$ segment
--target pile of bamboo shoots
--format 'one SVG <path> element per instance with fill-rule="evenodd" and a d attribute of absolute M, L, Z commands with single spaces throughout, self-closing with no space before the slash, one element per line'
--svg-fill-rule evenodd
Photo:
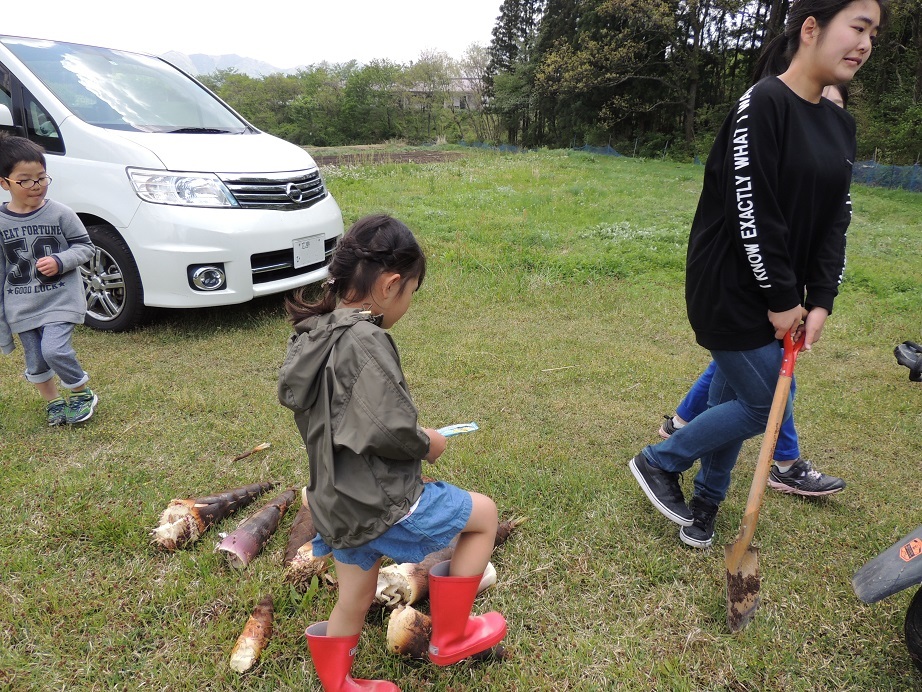
<path fill-rule="evenodd" d="M 388 650 L 403 657 L 425 658 L 432 629 L 430 617 L 412 606 L 427 599 L 429 591 L 429 569 L 440 562 L 451 559 L 454 549 L 453 542 L 448 548 L 428 554 L 420 563 L 390 564 L 379 571 L 375 602 L 380 607 L 390 610 L 387 632 Z M 215 495 L 172 500 L 160 516 L 159 524 L 152 532 L 154 543 L 164 550 L 175 551 L 195 542 L 210 528 L 277 485 L 273 482 L 261 482 L 221 492 Z M 299 593 L 305 593 L 318 576 L 326 586 L 336 586 L 336 579 L 329 574 L 330 556 L 314 557 L 311 543 L 316 534 L 304 487 L 301 489 L 301 505 L 292 524 L 283 559 L 284 581 Z M 242 570 L 261 552 L 277 529 L 288 508 L 295 501 L 296 489 L 289 488 L 276 497 L 220 541 L 214 550 L 224 554 L 231 568 Z M 261 597 L 231 652 L 230 668 L 244 674 L 256 665 L 273 632 L 274 609 L 272 595 Z M 493 548 L 503 544 L 524 518 L 500 522 Z M 479 587 L 480 593 L 496 583 L 496 569 L 489 563 Z M 505 658 L 505 650 L 499 646 L 479 656 Z"/>

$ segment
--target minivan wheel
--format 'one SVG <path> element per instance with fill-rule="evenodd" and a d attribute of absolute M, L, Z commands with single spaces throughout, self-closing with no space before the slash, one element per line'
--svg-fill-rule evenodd
<path fill-rule="evenodd" d="M 911 658 L 918 669 L 922 673 L 922 587 L 916 593 L 911 601 L 906 613 L 904 635 L 905 633 L 905 641 Z"/>
<path fill-rule="evenodd" d="M 94 225 L 86 228 L 96 248 L 95 254 L 89 261 L 80 267 L 87 303 L 86 324 L 94 329 L 106 331 L 127 331 L 138 325 L 144 314 L 143 288 L 137 266 L 129 249 L 122 238 L 112 227 L 105 225 Z"/>

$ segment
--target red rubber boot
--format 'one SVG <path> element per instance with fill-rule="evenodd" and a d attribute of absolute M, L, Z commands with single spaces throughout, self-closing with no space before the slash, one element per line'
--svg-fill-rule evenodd
<path fill-rule="evenodd" d="M 444 561 L 434 566 L 430 571 L 430 611 L 432 623 L 432 632 L 429 649 L 429 659 L 438 666 L 447 666 L 486 650 L 497 644 L 505 637 L 507 630 L 506 622 L 502 615 L 496 612 L 490 612 L 480 616 L 471 616 L 471 610 L 482 576 L 466 577 L 448 577 L 450 561 Z"/>
<path fill-rule="evenodd" d="M 400 688 L 393 683 L 386 681 L 355 679 L 351 678 L 350 672 L 357 648 L 359 635 L 344 637 L 326 637 L 327 621 L 309 626 L 305 632 L 311 656 L 318 676 L 325 692 L 345 692 L 357 690 L 370 690 L 378 692 L 400 692 Z"/>

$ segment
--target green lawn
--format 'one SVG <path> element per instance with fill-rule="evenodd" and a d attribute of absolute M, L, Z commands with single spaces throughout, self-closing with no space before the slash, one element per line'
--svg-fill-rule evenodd
<path fill-rule="evenodd" d="M 373 210 L 393 213 L 415 229 L 430 259 L 429 273 L 408 314 L 393 330 L 424 426 L 476 421 L 482 430 L 456 438 L 429 474 L 494 498 L 503 517 L 529 517 L 494 557 L 499 582 L 476 605 L 501 611 L 509 622 L 510 661 L 444 668 L 396 659 L 385 652 L 382 616 L 370 617 L 353 673 L 393 680 L 405 690 L 922 690 L 902 640 L 903 617 L 913 588 L 869 607 L 853 596 L 849 578 L 863 563 L 922 522 L 922 385 L 910 382 L 891 352 L 904 339 L 922 340 L 922 195 L 856 186 L 846 282 L 821 342 L 798 362 L 797 422 L 804 452 L 819 468 L 849 481 L 845 493 L 819 502 L 767 492 L 756 536 L 761 552 L 763 604 L 747 630 L 735 636 L 726 631 L 723 550 L 689 550 L 678 541 L 676 527 L 651 509 L 626 467 L 709 360 L 686 324 L 683 295 L 685 241 L 703 176 L 701 166 L 556 152 L 507 155 L 472 150 L 464 159 L 445 164 L 360 166 L 324 171 L 348 223 Z M 84 427 L 49 430 L 38 394 L 22 378 L 22 350 L 0 360 L 0 492 L 6 507 L 0 541 L 0 689 L 318 690 L 302 634 L 307 624 L 327 618 L 336 596 L 327 590 L 299 601 L 282 582 L 281 560 L 294 510 L 245 574 L 233 573 L 213 550 L 220 536 L 263 504 L 259 501 L 209 532 L 189 549 L 170 554 L 153 549 L 148 535 L 168 501 L 268 479 L 296 487 L 306 482 L 307 460 L 289 411 L 276 401 L 276 374 L 289 332 L 278 296 L 230 309 L 157 312 L 149 324 L 127 335 L 77 331 L 76 348 L 102 403 Z M 276 631 L 257 669 L 241 677 L 228 668 L 229 652 L 261 594 L 275 596 Z M 747 443 L 716 527 L 718 545 L 734 540 L 746 499 L 759 441 Z M 263 441 L 272 447 L 236 463 L 231 459 Z"/>

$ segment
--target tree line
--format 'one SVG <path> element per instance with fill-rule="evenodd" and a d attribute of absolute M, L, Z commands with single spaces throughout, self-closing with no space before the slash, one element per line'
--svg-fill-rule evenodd
<path fill-rule="evenodd" d="M 625 153 L 641 155 L 705 156 L 718 127 L 736 99 L 751 84 L 755 63 L 765 43 L 782 31 L 791 0 L 502 0 L 489 47 L 472 44 L 460 60 L 436 51 L 425 51 L 416 62 L 406 65 L 385 60 L 313 65 L 293 75 L 272 75 L 258 80 L 232 71 L 219 71 L 201 79 L 257 127 L 299 144 L 313 146 L 377 143 L 397 139 L 413 142 L 468 141 L 536 147 L 609 145 Z M 916 164 L 922 154 L 922 0 L 891 0 L 889 25 L 879 38 L 872 57 L 851 85 L 850 109 L 858 121 L 859 157 L 897 164 Z"/>

